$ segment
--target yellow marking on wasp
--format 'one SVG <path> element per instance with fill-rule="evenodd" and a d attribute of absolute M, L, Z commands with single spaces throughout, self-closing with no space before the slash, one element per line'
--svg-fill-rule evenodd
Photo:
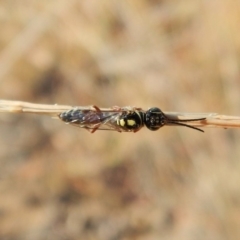
<path fill-rule="evenodd" d="M 125 120 L 123 119 L 119 119 L 121 120 L 117 120 L 117 124 L 123 127 L 125 126 Z"/>
<path fill-rule="evenodd" d="M 129 120 L 127 120 L 127 122 L 128 126 L 132 126 L 136 125 L 136 121 L 131 119 Z"/>

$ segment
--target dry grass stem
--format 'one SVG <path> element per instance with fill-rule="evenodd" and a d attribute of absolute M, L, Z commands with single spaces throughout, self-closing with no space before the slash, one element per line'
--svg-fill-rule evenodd
<path fill-rule="evenodd" d="M 164 112 L 168 118 L 173 119 L 182 119 L 180 120 L 188 119 L 203 118 L 207 119 L 199 121 L 188 122 L 188 125 L 199 127 L 210 127 L 233 128 L 240 128 L 240 117 L 234 116 L 220 115 L 216 113 L 191 113 L 169 112 Z M 70 109 L 74 106 L 53 104 L 54 105 L 42 104 L 38 104 L 20 101 L 0 100 L 0 112 L 24 113 L 30 113 L 47 115 L 55 117 L 62 112 Z M 100 108 L 100 110 L 105 111 L 110 111 L 112 108 Z M 90 106 L 81 106 L 82 109 L 89 109 Z"/>

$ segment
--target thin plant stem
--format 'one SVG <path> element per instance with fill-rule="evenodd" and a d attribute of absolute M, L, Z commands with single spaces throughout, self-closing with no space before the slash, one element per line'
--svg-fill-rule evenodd
<path fill-rule="evenodd" d="M 234 116 L 223 115 L 215 113 L 197 113 L 165 112 L 164 110 L 164 114 L 170 119 L 176 120 L 177 119 L 181 120 L 195 118 L 206 118 L 205 120 L 193 121 L 189 121 L 187 124 L 191 126 L 203 128 L 203 127 L 207 127 L 230 128 L 240 128 L 240 117 Z M 64 111 L 70 110 L 74 106 L 65 105 L 51 104 L 53 105 L 43 104 L 38 104 L 20 101 L 0 100 L 0 112 L 19 113 L 29 113 L 47 115 L 54 117 L 58 117 L 58 115 Z M 86 110 L 93 107 L 91 106 L 80 106 L 81 110 Z M 102 111 L 112 111 L 112 108 L 98 108 Z"/>

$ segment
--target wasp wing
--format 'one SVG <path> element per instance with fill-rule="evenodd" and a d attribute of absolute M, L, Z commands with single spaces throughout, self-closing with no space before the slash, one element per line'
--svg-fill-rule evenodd
<path fill-rule="evenodd" d="M 121 110 L 104 111 L 88 110 L 83 110 L 78 108 L 74 108 L 70 110 L 62 113 L 59 116 L 60 119 L 70 125 L 82 128 L 84 128 L 89 131 L 93 132 L 97 130 L 108 130 L 121 132 L 125 131 L 126 133 L 126 130 L 122 128 L 118 124 L 118 120 L 124 112 Z"/>

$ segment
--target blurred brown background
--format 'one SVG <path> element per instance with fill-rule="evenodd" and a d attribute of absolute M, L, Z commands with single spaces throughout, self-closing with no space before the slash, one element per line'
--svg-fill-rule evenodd
<path fill-rule="evenodd" d="M 99 131 L 93 134 L 64 124 L 60 121 L 43 116 L 8 114 L 1 113 L 0 121 L 0 240 L 42 240 L 46 239 L 73 240 L 78 239 L 121 240 L 136 239 L 147 240 L 164 239 L 169 240 L 240 239 L 240 130 L 206 129 L 204 134 L 182 127 L 165 127 L 155 133 L 144 129 L 135 134 Z M 119 1 L 110 0 L 94 1 L 61 0 L 55 1 L 12 1 L 0 1 L 0 98 L 41 103 L 75 105 L 95 105 L 105 107 L 130 105 L 145 108 L 157 106 L 165 111 L 202 112 L 216 112 L 231 115 L 240 115 L 240 2 L 233 0 L 214 1 L 186 0 L 147 0 Z"/>

